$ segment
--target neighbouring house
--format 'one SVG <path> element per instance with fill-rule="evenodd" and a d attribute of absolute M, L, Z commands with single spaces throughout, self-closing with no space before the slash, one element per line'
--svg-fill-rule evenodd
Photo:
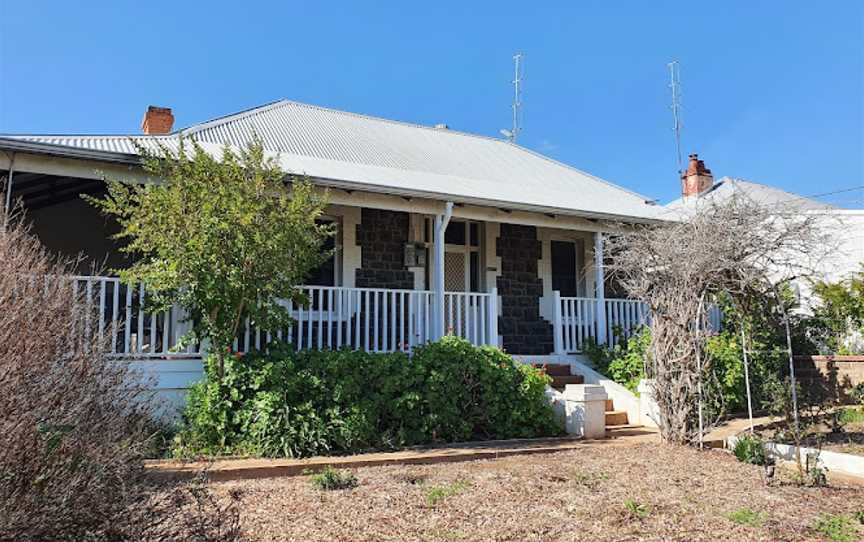
<path fill-rule="evenodd" d="M 9 179 L 7 201 L 21 201 L 44 245 L 60 253 L 85 255 L 76 284 L 94 295 L 100 309 L 100 330 L 110 336 L 112 355 L 135 360 L 168 361 L 160 371 L 183 373 L 163 386 L 182 388 L 186 372 L 200 371 L 200 353 L 194 345 L 177 352 L 172 346 L 185 330 L 180 308 L 161 314 L 146 314 L 141 305 L 148 292 L 91 270 L 123 267 L 127 262 L 111 239 L 115 227 L 79 196 L 105 192 L 104 176 L 141 183 L 142 175 L 133 141 L 150 149 L 158 145 L 174 147 L 183 135 L 215 153 L 225 145 L 241 147 L 257 135 L 287 173 L 306 176 L 331 192 L 327 218 L 338 225 L 335 256 L 310 277 L 305 288 L 313 303 L 308 307 L 288 307 L 296 322 L 277 336 L 302 348 L 355 348 L 376 351 L 406 350 L 447 333 L 459 334 L 476 344 L 499 345 L 511 354 L 536 358 L 579 354 L 588 338 L 607 343 L 615 327 L 628 332 L 646 320 L 646 308 L 635 301 L 606 297 L 602 235 L 623 223 L 640 224 L 662 221 L 663 209 L 641 195 L 507 141 L 452 130 L 443 125 L 421 126 L 283 100 L 174 131 L 172 110 L 150 106 L 143 119 L 141 135 L 0 135 L 0 175 Z M 248 324 L 234 346 L 240 352 L 271 339 Z M 179 361 L 199 363 L 187 371 Z"/>
<path fill-rule="evenodd" d="M 681 176 L 682 196 L 667 204 L 666 208 L 679 215 L 708 203 L 720 203 L 734 197 L 746 197 L 760 204 L 776 208 L 778 213 L 801 213 L 815 215 L 831 242 L 831 250 L 818 261 L 812 262 L 816 275 L 813 279 L 834 282 L 847 278 L 852 274 L 861 270 L 864 263 L 864 209 L 843 209 L 810 197 L 805 197 L 767 185 L 736 178 L 724 177 L 715 182 L 713 175 L 697 154 L 690 154 L 687 168 Z M 807 281 L 796 282 L 802 307 L 806 309 L 813 304 L 811 284 Z"/>

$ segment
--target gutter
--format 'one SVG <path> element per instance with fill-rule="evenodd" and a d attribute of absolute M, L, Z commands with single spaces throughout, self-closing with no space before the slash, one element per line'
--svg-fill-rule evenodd
<path fill-rule="evenodd" d="M 139 155 L 98 150 L 77 148 L 61 145 L 29 141 L 5 137 L 0 137 L 0 149 L 14 152 L 22 152 L 43 155 L 55 156 L 67 158 L 92 160 L 116 163 L 140 165 L 141 161 Z"/>

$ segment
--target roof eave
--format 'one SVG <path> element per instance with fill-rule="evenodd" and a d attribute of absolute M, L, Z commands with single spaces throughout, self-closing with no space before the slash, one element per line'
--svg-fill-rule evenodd
<path fill-rule="evenodd" d="M 125 164 L 140 164 L 141 159 L 139 155 L 109 151 L 79 148 L 50 143 L 37 142 L 5 137 L 0 137 L 0 149 L 12 152 L 19 152 L 68 158 L 91 160 Z"/>
<path fill-rule="evenodd" d="M 483 198 L 458 197 L 450 194 L 397 188 L 389 186 L 343 180 L 313 177 L 318 183 L 331 188 L 371 192 L 373 193 L 415 197 L 510 210 L 577 217 L 590 219 L 649 224 L 664 222 L 659 218 L 641 217 L 554 207 L 541 206 Z M 77 148 L 55 144 L 0 137 L 0 149 L 15 152 L 20 152 L 76 159 L 91 160 L 130 165 L 140 165 L 141 160 L 139 155 L 107 151 Z"/>

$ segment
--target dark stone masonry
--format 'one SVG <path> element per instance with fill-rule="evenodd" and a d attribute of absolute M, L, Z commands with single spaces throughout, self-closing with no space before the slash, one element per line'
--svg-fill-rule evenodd
<path fill-rule="evenodd" d="M 501 224 L 500 236 L 497 241 L 497 254 L 501 259 L 501 273 L 497 280 L 498 293 L 501 297 L 502 315 L 499 320 L 499 332 L 503 338 L 503 347 L 508 353 L 527 355 L 544 355 L 553 352 L 553 331 L 551 323 L 540 317 L 539 306 L 543 288 L 542 281 L 538 276 L 538 261 L 541 257 L 541 243 L 537 238 L 536 227 L 507 224 Z"/>
<path fill-rule="evenodd" d="M 357 225 L 356 242 L 362 249 L 361 268 L 356 270 L 356 287 L 368 288 L 412 289 L 414 284 L 413 273 L 404 267 L 404 246 L 408 242 L 409 226 L 409 214 L 402 212 L 363 208 L 361 212 L 361 223 Z"/>

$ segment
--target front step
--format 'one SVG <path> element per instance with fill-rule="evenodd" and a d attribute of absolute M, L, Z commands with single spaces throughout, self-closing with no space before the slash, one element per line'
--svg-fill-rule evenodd
<path fill-rule="evenodd" d="M 571 384 L 584 384 L 584 377 L 581 375 L 565 375 L 567 376 L 549 375 L 552 376 L 552 383 L 549 385 L 554 389 L 560 391 L 564 390 L 566 385 Z"/>
<path fill-rule="evenodd" d="M 617 426 L 626 425 L 629 423 L 628 416 L 626 411 L 613 411 L 615 410 L 605 412 L 605 424 L 607 427 L 612 426 Z"/>
<path fill-rule="evenodd" d="M 571 376 L 571 370 L 569 365 L 563 364 L 539 364 L 535 363 L 531 365 L 536 369 L 543 371 L 546 374 L 553 377 L 558 376 Z"/>

